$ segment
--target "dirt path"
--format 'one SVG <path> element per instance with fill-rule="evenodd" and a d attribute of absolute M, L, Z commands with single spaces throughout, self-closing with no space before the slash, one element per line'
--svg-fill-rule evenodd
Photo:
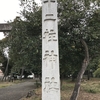
<path fill-rule="evenodd" d="M 0 90 L 0 100 L 18 100 L 24 96 L 26 96 L 28 92 L 34 89 L 34 82 L 29 80 L 30 81 L 28 81 L 21 83 L 13 85 L 8 87 L 2 88 Z"/>

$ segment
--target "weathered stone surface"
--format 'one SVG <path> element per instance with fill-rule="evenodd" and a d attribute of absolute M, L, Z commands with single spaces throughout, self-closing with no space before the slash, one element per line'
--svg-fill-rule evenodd
<path fill-rule="evenodd" d="M 60 100 L 60 83 L 59 66 L 59 61 L 58 44 L 58 31 L 57 14 L 57 0 L 43 0 L 42 13 L 42 100 Z"/>
<path fill-rule="evenodd" d="M 10 24 L 6 23 L 2 23 L 1 25 L 0 23 L 0 32 L 7 32 L 11 31 L 12 27 Z"/>

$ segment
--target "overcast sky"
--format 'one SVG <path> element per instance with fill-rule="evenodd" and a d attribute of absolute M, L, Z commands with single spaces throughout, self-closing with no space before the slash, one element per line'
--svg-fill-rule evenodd
<path fill-rule="evenodd" d="M 18 13 L 20 10 L 20 5 L 19 7 L 20 1 L 18 0 L 0 0 L 0 23 L 6 23 L 8 21 L 13 20 L 16 16 L 20 15 Z M 2 39 L 4 37 L 2 33 L 0 33 L 0 39 Z M 41 0 L 34 0 L 38 3 L 41 4 Z"/>

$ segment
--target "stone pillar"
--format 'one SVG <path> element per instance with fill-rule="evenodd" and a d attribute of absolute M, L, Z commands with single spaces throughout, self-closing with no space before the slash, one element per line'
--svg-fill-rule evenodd
<path fill-rule="evenodd" d="M 42 100 L 60 100 L 60 83 L 59 66 L 59 60 L 58 43 L 58 31 L 57 14 L 57 0 L 42 0 Z"/>

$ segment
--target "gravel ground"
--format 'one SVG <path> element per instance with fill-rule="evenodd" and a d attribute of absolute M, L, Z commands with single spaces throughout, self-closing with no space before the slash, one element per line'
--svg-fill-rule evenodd
<path fill-rule="evenodd" d="M 19 83 L 8 87 L 2 88 L 0 90 L 0 100 L 18 100 L 22 98 L 22 97 L 27 95 L 28 92 L 34 89 L 34 82 L 29 80 L 22 83 Z"/>

